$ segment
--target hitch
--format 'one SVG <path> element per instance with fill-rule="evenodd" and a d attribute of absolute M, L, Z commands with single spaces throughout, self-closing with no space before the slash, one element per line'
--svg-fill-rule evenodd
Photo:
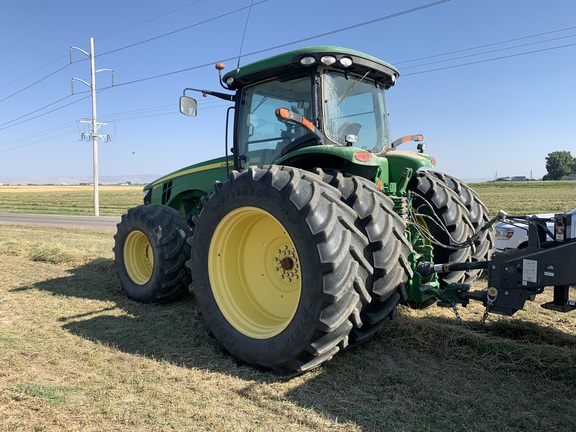
<path fill-rule="evenodd" d="M 487 290 L 479 292 L 469 292 L 470 285 L 466 284 L 453 283 L 448 285 L 445 289 L 440 289 L 436 287 L 428 286 L 421 287 L 423 293 L 437 298 L 437 305 L 443 307 L 451 307 L 458 322 L 464 327 L 473 330 L 481 329 L 487 319 L 498 296 L 498 290 L 492 287 Z M 466 308 L 470 299 L 482 301 L 485 305 L 485 309 L 482 318 L 477 322 L 472 323 L 464 321 L 459 312 L 457 305 L 459 304 Z"/>
<path fill-rule="evenodd" d="M 443 307 L 454 307 L 455 304 L 460 304 L 465 307 L 469 302 L 469 297 L 463 294 L 470 290 L 470 285 L 466 284 L 452 283 L 443 289 L 433 286 L 423 285 L 421 288 L 423 294 L 433 296 L 438 300 L 437 305 Z"/>
<path fill-rule="evenodd" d="M 576 248 L 576 209 L 570 212 L 555 215 L 554 241 L 544 241 L 546 234 L 551 234 L 538 218 L 525 217 L 529 225 L 529 244 L 528 248 L 511 250 L 496 254 L 488 261 L 436 264 L 424 261 L 417 264 L 416 271 L 421 277 L 426 278 L 436 273 L 478 269 L 488 269 L 488 290 L 471 292 L 468 287 L 456 284 L 450 285 L 444 290 L 424 286 L 420 287 L 424 292 L 437 298 L 440 304 L 467 304 L 469 300 L 481 301 L 492 312 L 509 316 L 522 309 L 528 300 L 534 300 L 535 296 L 542 293 L 546 287 L 554 287 L 553 301 L 542 305 L 544 308 L 560 312 L 568 312 L 576 310 L 576 301 L 569 299 L 570 285 L 576 285 Z"/>

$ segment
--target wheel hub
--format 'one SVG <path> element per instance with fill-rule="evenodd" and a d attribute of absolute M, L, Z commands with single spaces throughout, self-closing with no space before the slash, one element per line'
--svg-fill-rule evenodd
<path fill-rule="evenodd" d="M 284 245 L 284 247 L 277 250 L 277 255 L 274 259 L 276 265 L 275 270 L 279 274 L 280 279 L 284 280 L 291 282 L 300 278 L 299 271 L 299 266 L 297 263 L 298 259 L 295 255 L 295 248 L 289 248 L 288 245 Z"/>

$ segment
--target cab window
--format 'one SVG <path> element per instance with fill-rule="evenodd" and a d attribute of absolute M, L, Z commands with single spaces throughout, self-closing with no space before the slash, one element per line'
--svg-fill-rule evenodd
<path fill-rule="evenodd" d="M 286 108 L 308 119 L 312 119 L 312 89 L 311 76 L 306 76 L 293 79 L 280 81 L 278 78 L 251 86 L 243 90 L 238 138 L 240 165 L 242 169 L 250 165 L 260 165 L 269 164 L 280 157 L 283 148 L 307 132 L 303 127 L 282 122 L 276 118 L 275 111 L 279 108 Z"/>
<path fill-rule="evenodd" d="M 389 145 L 389 133 L 388 118 L 385 100 L 384 87 L 365 76 L 347 75 L 338 71 L 326 70 L 323 75 L 323 98 L 324 128 L 326 136 L 332 141 L 341 145 L 348 145 L 352 138 L 356 139 L 353 145 L 371 151 L 378 151 L 385 145 Z"/>

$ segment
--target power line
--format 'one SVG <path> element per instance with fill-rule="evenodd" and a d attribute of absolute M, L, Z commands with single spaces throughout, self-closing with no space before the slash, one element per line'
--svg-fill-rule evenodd
<path fill-rule="evenodd" d="M 53 132 L 55 132 L 63 129 L 68 128 L 76 123 L 75 121 L 69 121 L 59 125 L 27 136 L 14 139 L 10 141 L 7 141 L 0 143 L 0 147 L 8 146 L 32 139 L 33 139 L 39 136 L 44 136 Z"/>
<path fill-rule="evenodd" d="M 204 23 L 210 22 L 224 17 L 251 7 L 251 5 L 203 21 L 174 31 L 127 46 L 103 53 L 98 56 L 101 56 L 136 46 L 194 27 Z M 9 99 L 40 83 L 71 65 L 71 62 L 27 86 L 11 94 L 0 100 L 0 103 Z M 200 2 L 203 0 L 198 0 L 189 4 L 166 13 L 107 36 L 108 37 L 122 32 L 170 14 Z M 8 127 L 12 127 L 7 125 L 42 110 L 63 100 L 61 99 L 22 116 L 0 125 L 0 130 L 6 129 Z M 257 5 L 265 2 L 268 0 L 263 0 L 254 4 Z M 61 59 L 62 57 L 51 63 L 52 64 Z M 11 126 L 15 126 L 24 122 L 21 122 Z M 30 120 L 39 117 L 39 116 L 29 119 Z M 84 59 L 80 61 L 86 61 Z M 49 112 L 55 112 L 53 110 Z"/>
<path fill-rule="evenodd" d="M 409 14 L 433 7 L 438 6 L 452 0 L 442 0 L 426 4 L 421 6 L 409 9 L 396 13 L 384 16 L 374 19 L 356 24 L 331 31 L 319 34 L 283 44 L 274 47 L 261 50 L 246 54 L 246 56 L 258 54 L 275 49 L 284 47 L 318 38 L 335 34 L 354 29 L 386 20 Z"/>
<path fill-rule="evenodd" d="M 105 39 L 123 32 L 158 19 L 203 1 L 201 0 L 197 0 L 193 2 L 155 17 L 105 36 L 99 39 Z M 23 88 L 11 94 L 0 100 L 0 103 L 32 87 L 70 66 L 71 62 L 64 66 Z M 68 56 L 63 56 L 41 67 L 18 78 L 0 86 L 1 89 L 9 85 L 35 73 L 67 57 Z M 77 62 L 87 61 L 87 59 L 83 59 Z"/>
<path fill-rule="evenodd" d="M 66 57 L 67 56 L 62 56 L 55 60 L 26 74 L 2 85 L 0 85 L 0 88 L 3 88 L 26 77 L 31 75 L 55 63 Z"/>
<path fill-rule="evenodd" d="M 117 113 L 103 114 L 102 117 L 108 118 L 112 118 L 116 119 L 140 114 L 147 114 L 155 112 L 169 111 L 174 112 L 178 112 L 177 104 L 171 103 L 172 104 L 153 107 L 143 108 L 135 110 L 125 111 Z M 227 106 L 231 105 L 228 103 L 224 103 L 223 104 L 221 100 L 214 98 L 207 99 L 203 98 L 198 102 L 204 109 L 211 108 L 215 105 L 218 105 L 218 107 Z"/>
<path fill-rule="evenodd" d="M 434 64 L 449 62 L 450 61 L 473 57 L 497 52 L 506 51 L 523 47 L 528 46 L 554 41 L 572 38 L 576 37 L 576 35 L 569 35 L 566 36 L 539 41 L 523 44 L 517 45 L 510 47 L 502 48 L 494 50 L 486 51 L 478 53 L 441 60 L 410 66 L 403 68 L 404 69 L 410 69 L 417 68 Z"/>
<path fill-rule="evenodd" d="M 167 109 L 175 109 L 174 103 L 169 105 L 165 105 L 156 107 L 145 108 L 137 109 L 139 110 L 126 111 L 118 113 L 105 114 L 103 117 L 110 118 L 115 117 L 113 118 L 118 118 L 131 115 L 150 112 L 166 110 Z"/>
<path fill-rule="evenodd" d="M 3 130 L 16 125 L 6 126 L 8 125 L 33 114 L 44 109 L 54 105 L 71 97 L 73 95 L 69 95 L 67 96 L 59 99 L 42 107 L 16 118 L 4 123 L 0 124 L 0 130 Z M 18 124 L 22 123 L 21 121 L 20 123 L 16 123 Z"/>
<path fill-rule="evenodd" d="M 3 99 L 0 99 L 0 103 L 4 102 L 4 101 L 9 99 L 14 96 L 21 93 L 26 90 L 46 80 L 52 76 L 55 75 L 62 70 L 66 69 L 71 64 L 68 64 L 52 72 L 29 85 L 7 96 Z M 49 64 L 56 63 L 54 62 L 53 62 Z M 38 70 L 42 69 L 41 67 L 40 69 L 36 69 Z M 27 76 L 31 74 L 26 75 Z"/>
<path fill-rule="evenodd" d="M 331 31 L 318 34 L 278 45 L 244 54 L 245 57 L 251 56 L 292 45 L 318 38 L 343 32 L 385 20 L 416 12 L 451 1 L 452 0 L 441 0 L 435 2 L 381 17 Z M 129 85 L 151 80 L 182 73 L 214 65 L 215 61 L 210 62 L 175 71 L 168 72 L 149 77 L 134 80 L 118 84 L 115 86 L 122 86 Z M 237 58 L 237 56 L 219 60 L 219 61 L 224 62 L 231 61 Z"/>
<path fill-rule="evenodd" d="M 346 27 L 304 38 L 247 54 L 244 56 L 250 56 L 306 41 L 346 31 L 368 25 L 385 20 L 412 13 L 451 1 L 452 0 L 441 0 L 431 3 L 374 19 Z M 209 19 L 162 35 L 104 53 L 98 56 L 101 56 L 146 43 L 199 25 L 205 23 L 224 17 L 262 3 L 268 0 L 261 1 L 250 5 Z M 124 86 L 177 74 L 200 68 L 211 66 L 215 62 L 211 62 L 200 65 L 136 80 L 118 84 L 115 86 Z M 44 107 L 0 125 L 0 130 L 6 129 L 5 126 L 13 122 L 30 115 L 62 100 L 62 99 Z M 68 66 L 68 65 L 56 71 L 27 87 L 28 88 L 44 80 Z M 232 61 L 237 57 L 232 57 L 221 61 Z M 21 93 L 25 88 L 16 93 Z"/>
<path fill-rule="evenodd" d="M 179 115 L 179 112 L 174 105 L 170 105 L 169 108 L 162 107 L 146 109 L 147 110 L 138 110 L 121 114 L 102 115 L 103 118 L 110 118 L 117 122 L 124 121 L 128 121 L 146 118 L 169 115 Z M 200 106 L 203 111 L 212 109 L 216 109 L 230 106 L 230 103 L 222 103 L 222 101 L 215 100 L 213 104 L 204 105 Z"/>
<path fill-rule="evenodd" d="M 439 54 L 432 55 L 404 61 L 394 61 L 394 65 L 398 65 L 433 58 L 470 51 L 473 50 L 498 45 L 541 36 L 572 30 L 576 29 L 576 26 L 570 27 L 526 36 L 515 38 L 497 42 L 467 48 L 448 52 Z"/>
<path fill-rule="evenodd" d="M 201 2 L 203 0 L 196 0 L 196 1 L 162 14 L 154 17 L 150 19 L 140 22 L 131 26 L 115 32 L 98 38 L 100 41 L 119 34 L 132 29 L 148 23 L 156 20 L 176 12 Z"/>
<path fill-rule="evenodd" d="M 471 62 L 439 68 L 405 74 L 404 75 L 405 77 L 415 75 L 427 73 L 461 67 L 477 64 L 494 61 L 516 57 L 537 53 L 542 52 L 565 48 L 576 46 L 576 42 L 572 44 L 569 44 L 530 51 L 498 57 Z"/>
<path fill-rule="evenodd" d="M 250 56 L 273 50 L 313 39 L 346 31 L 415 12 L 449 2 L 450 0 L 441 0 L 424 5 L 374 19 L 331 31 L 319 34 L 305 38 L 245 54 L 245 56 Z M 81 100 L 79 100 L 71 103 L 39 115 L 17 123 L 13 123 L 20 120 L 70 97 L 68 96 L 22 116 L 0 125 L 0 131 L 15 126 L 42 116 L 66 107 Z M 168 76 L 177 74 L 200 68 L 211 66 L 214 62 L 204 64 L 166 73 L 122 83 L 114 85 L 115 87 L 124 86 Z M 101 55 L 107 54 L 145 43 L 152 40 L 162 37 L 199 25 L 201 23 L 196 24 L 140 42 L 135 44 L 102 54 Z M 251 5 L 210 19 L 202 22 L 203 23 L 211 21 L 251 7 Z M 232 57 L 221 61 L 232 61 L 237 57 Z M 252 5 L 260 4 L 268 0 L 263 0 Z M 102 89 L 103 91 L 110 87 Z"/>
<path fill-rule="evenodd" d="M 176 30 L 166 33 L 144 40 L 122 47 L 99 54 L 97 57 L 101 57 L 106 55 L 144 44 L 172 35 L 176 33 L 214 21 L 225 17 L 244 10 L 249 8 L 252 6 L 247 6 L 207 19 L 199 22 Z M 253 6 L 269 1 L 267 0 L 261 0 Z M 443 0 L 448 1 L 450 0 Z"/>
<path fill-rule="evenodd" d="M 53 134 L 68 129 L 75 124 L 75 121 L 70 121 L 59 125 L 30 135 L 5 142 L 0 144 L 0 152 L 8 151 L 29 146 L 76 133 L 75 131 L 69 131 L 55 135 Z"/>
<path fill-rule="evenodd" d="M 0 124 L 0 131 L 16 126 L 46 115 L 82 101 L 90 97 L 90 95 L 54 109 L 25 120 L 9 125 L 11 123 L 15 122 L 20 119 L 27 117 L 33 114 L 57 103 L 67 99 L 74 95 L 69 95 L 67 96 L 29 113 L 5 123 Z M 106 90 L 111 87 L 98 90 L 98 93 Z"/>
<path fill-rule="evenodd" d="M 50 133 L 65 129 L 76 124 L 76 121 L 69 121 L 61 125 L 26 136 L 9 141 L 0 143 L 0 152 L 9 151 L 37 144 L 61 137 L 70 135 L 77 134 L 77 131 L 68 132 L 47 138 L 45 137 Z M 125 122 L 147 118 L 171 115 L 177 115 L 178 111 L 174 104 L 146 108 L 135 110 L 101 115 L 100 117 L 108 119 L 113 118 L 115 122 Z M 223 103 L 218 100 L 208 100 L 202 102 L 202 111 L 227 107 L 229 103 Z M 26 143 L 26 141 L 32 140 L 37 137 L 43 137 L 41 139 Z"/>
<path fill-rule="evenodd" d="M 0 153 L 6 152 L 30 146 L 39 144 L 44 142 L 49 141 L 71 135 L 76 135 L 78 131 L 71 131 L 73 132 L 62 133 L 62 134 L 47 138 L 32 142 L 29 143 L 16 146 L 7 148 L 0 148 Z"/>
<path fill-rule="evenodd" d="M 47 79 L 52 76 L 61 71 L 69 66 L 69 64 L 68 64 L 64 66 L 51 73 L 40 79 L 27 86 L 16 92 L 11 94 L 8 96 L 2 99 L 0 99 L 0 103 L 3 102 L 20 93 Z"/>

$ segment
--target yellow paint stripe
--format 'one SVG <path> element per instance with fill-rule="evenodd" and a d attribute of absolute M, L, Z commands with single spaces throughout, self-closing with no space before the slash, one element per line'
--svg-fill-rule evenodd
<path fill-rule="evenodd" d="M 226 162 L 221 162 L 212 164 L 188 169 L 189 170 L 180 171 L 162 178 L 154 182 L 153 186 L 154 188 L 158 186 L 162 183 L 171 179 L 192 173 L 204 171 L 221 168 L 226 168 Z M 232 167 L 233 163 L 228 161 L 228 166 Z"/>

